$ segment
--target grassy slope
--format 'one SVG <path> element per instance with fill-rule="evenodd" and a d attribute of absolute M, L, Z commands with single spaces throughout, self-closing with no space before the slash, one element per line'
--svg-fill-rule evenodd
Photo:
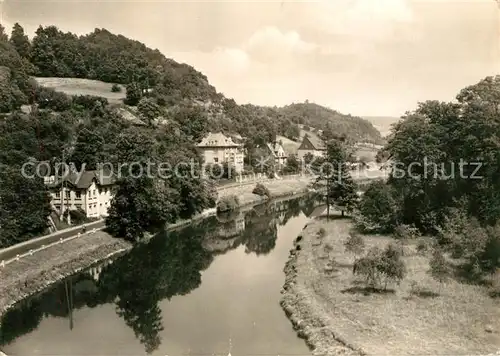
<path fill-rule="evenodd" d="M 352 265 L 354 257 L 345 253 L 343 245 L 351 226 L 348 220 L 314 221 L 302 233 L 301 249 L 293 263 L 296 270 L 295 284 L 290 287 L 283 297 L 285 311 L 293 311 L 293 318 L 304 320 L 308 325 L 320 319 L 327 329 L 335 333 L 335 338 L 319 328 L 309 335 L 315 339 L 314 344 L 322 348 L 335 344 L 334 339 L 347 341 L 351 347 L 358 348 L 369 354 L 404 355 L 484 354 L 497 351 L 500 344 L 500 301 L 489 297 L 484 287 L 466 285 L 453 281 L 441 285 L 429 276 L 429 256 L 418 256 L 413 245 L 406 246 L 408 252 L 404 259 L 409 273 L 400 286 L 395 287 L 395 294 L 377 294 L 367 295 L 351 292 L 360 288 L 357 280 L 352 277 Z M 335 259 L 338 265 L 333 272 L 324 271 L 327 260 L 324 246 L 328 243 L 333 247 L 330 257 Z M 388 238 L 377 236 L 367 236 L 364 242 L 369 246 L 378 246 L 382 248 L 389 242 Z M 328 233 L 320 246 L 316 234 L 322 226 Z M 411 289 L 412 280 L 419 289 Z"/>
<path fill-rule="evenodd" d="M 104 97 L 111 103 L 121 103 L 125 96 L 126 91 L 124 87 L 120 85 L 122 91 L 117 93 L 111 92 L 112 83 L 106 83 L 101 81 L 76 78 L 59 78 L 53 77 L 49 78 L 35 77 L 37 83 L 43 86 L 51 88 L 69 95 L 90 95 Z"/>

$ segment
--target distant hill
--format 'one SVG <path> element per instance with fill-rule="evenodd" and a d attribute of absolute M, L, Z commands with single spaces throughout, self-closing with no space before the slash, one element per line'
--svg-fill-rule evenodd
<path fill-rule="evenodd" d="M 373 126 L 371 122 L 360 117 L 342 114 L 337 111 L 312 103 L 307 102 L 303 103 L 291 104 L 280 109 L 281 114 L 290 118 L 293 122 L 297 122 L 321 130 L 331 129 L 336 134 L 345 135 L 351 139 L 358 141 L 368 142 L 377 144 L 382 142 L 382 138 L 379 131 Z"/>
<path fill-rule="evenodd" d="M 363 118 L 370 122 L 381 134 L 384 138 L 386 136 L 390 133 L 391 127 L 391 125 L 399 121 L 400 119 L 399 117 L 383 116 L 363 116 Z"/>

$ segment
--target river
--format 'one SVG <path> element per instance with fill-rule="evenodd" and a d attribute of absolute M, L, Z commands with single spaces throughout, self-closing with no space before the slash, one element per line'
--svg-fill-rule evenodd
<path fill-rule="evenodd" d="M 23 301 L 4 315 L 0 325 L 0 349 L 10 356 L 39 355 L 194 355 L 227 355 L 229 351 L 233 356 L 268 355 L 311 355 L 304 341 L 299 339 L 279 304 L 284 277 L 283 269 L 294 240 L 308 221 L 315 206 L 314 199 L 296 198 L 254 207 L 231 216 L 211 217 L 180 230 L 161 234 L 149 242 L 112 261 L 106 261 L 55 285 L 46 291 Z"/>

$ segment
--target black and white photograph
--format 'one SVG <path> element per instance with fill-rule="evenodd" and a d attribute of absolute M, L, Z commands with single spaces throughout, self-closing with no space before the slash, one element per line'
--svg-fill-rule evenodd
<path fill-rule="evenodd" d="M 500 0 L 0 0 L 0 356 L 500 356 Z"/>

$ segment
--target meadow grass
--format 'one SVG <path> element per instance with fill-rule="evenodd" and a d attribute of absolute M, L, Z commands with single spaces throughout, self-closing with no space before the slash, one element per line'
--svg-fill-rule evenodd
<path fill-rule="evenodd" d="M 115 93 L 111 91 L 112 83 L 106 83 L 101 81 L 77 78 L 42 77 L 35 77 L 37 83 L 43 86 L 51 88 L 69 95 L 90 95 L 104 97 L 111 103 L 121 103 L 125 96 L 126 92 L 125 88 L 121 85 L 122 91 Z"/>
<path fill-rule="evenodd" d="M 352 267 L 355 257 L 345 252 L 344 243 L 351 229 L 351 221 L 337 219 L 329 222 L 322 220 L 311 222 L 301 234 L 300 248 L 293 259 L 293 286 L 285 292 L 284 299 L 288 308 L 294 312 L 294 317 L 302 319 L 309 325 L 317 325 L 317 331 L 310 334 L 317 338 L 313 344 L 323 350 L 339 341 L 367 354 L 380 355 L 464 355 L 493 353 L 500 349 L 500 300 L 491 298 L 486 287 L 463 284 L 453 280 L 441 284 L 429 275 L 429 254 L 421 255 L 416 252 L 416 244 L 409 243 L 404 247 L 405 255 L 403 259 L 407 269 L 407 276 L 399 286 L 388 286 L 388 293 L 371 293 L 365 287 L 363 281 L 353 276 Z M 367 249 L 374 246 L 382 248 L 395 240 L 382 236 L 363 236 Z M 327 234 L 321 239 L 317 233 L 322 227 Z M 334 261 L 333 268 L 328 263 Z"/>

